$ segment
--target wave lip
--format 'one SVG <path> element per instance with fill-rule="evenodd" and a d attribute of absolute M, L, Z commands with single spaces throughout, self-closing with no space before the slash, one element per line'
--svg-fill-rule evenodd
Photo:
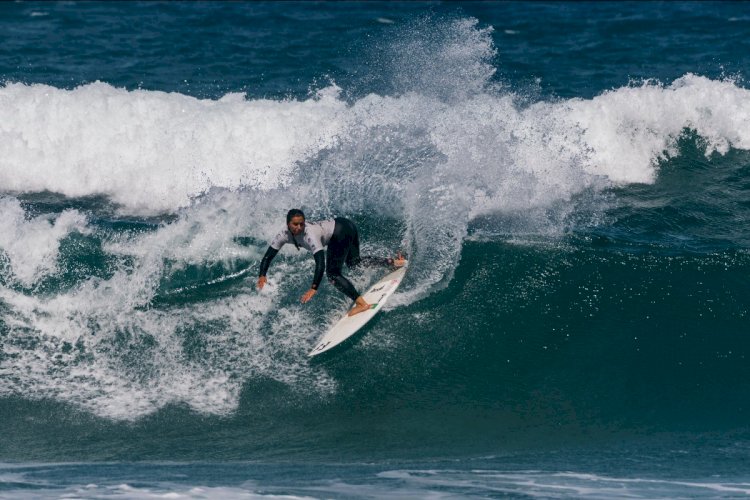
<path fill-rule="evenodd" d="M 6 192 L 56 192 L 71 197 L 106 195 L 132 213 L 169 212 L 189 204 L 191 199 L 212 187 L 235 189 L 245 185 L 266 190 L 288 184 L 295 163 L 332 144 L 341 126 L 338 117 L 346 106 L 337 98 L 338 89 L 330 88 L 305 101 L 246 100 L 240 94 L 229 94 L 218 100 L 201 100 L 180 94 L 140 90 L 129 91 L 98 82 L 69 90 L 38 84 L 28 85 L 13 83 L 0 87 L 0 184 Z"/>
<path fill-rule="evenodd" d="M 8 84 L 0 89 L 0 184 L 5 192 L 26 193 L 50 191 L 73 197 L 104 195 L 132 214 L 173 213 L 212 188 L 269 190 L 287 188 L 305 174 L 300 170 L 321 162 L 345 145 L 335 158 L 350 165 L 362 151 L 378 146 L 384 155 L 401 156 L 406 175 L 413 159 L 392 148 L 434 149 L 430 169 L 446 171 L 441 162 L 460 175 L 451 181 L 463 182 L 470 190 L 495 191 L 509 203 L 544 204 L 566 198 L 590 186 L 592 176 L 618 185 L 655 181 L 660 161 L 678 154 L 676 142 L 686 128 L 701 136 L 706 155 L 750 148 L 750 94 L 731 80 L 716 81 L 690 73 L 668 85 L 652 82 L 610 90 L 592 99 L 546 100 L 523 106 L 515 93 L 486 86 L 486 74 L 476 78 L 485 83 L 462 97 L 444 101 L 435 94 L 412 91 L 397 97 L 367 96 L 350 105 L 339 97 L 340 89 L 334 85 L 303 101 L 246 100 L 242 95 L 230 94 L 219 100 L 201 100 L 174 93 L 118 89 L 101 82 L 66 91 L 43 85 Z M 388 131 L 401 133 L 411 144 L 384 144 Z M 375 174 L 387 166 L 376 161 L 368 169 Z"/>
<path fill-rule="evenodd" d="M 569 130 L 580 129 L 581 138 L 588 150 L 587 172 L 605 176 L 613 182 L 623 184 L 644 182 L 649 184 L 656 179 L 658 161 L 677 155 L 677 141 L 685 129 L 695 131 L 702 139 L 707 157 L 714 153 L 726 154 L 731 147 L 745 150 L 750 149 L 750 92 L 730 80 L 718 81 L 692 74 L 688 74 L 665 86 L 657 82 L 646 82 L 640 86 L 629 86 L 606 92 L 590 100 L 574 99 L 558 107 L 557 116 L 561 116 Z"/>

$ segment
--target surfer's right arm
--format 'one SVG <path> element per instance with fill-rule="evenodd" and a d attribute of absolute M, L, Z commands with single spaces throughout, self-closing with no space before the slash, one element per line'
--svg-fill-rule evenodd
<path fill-rule="evenodd" d="M 265 285 L 267 281 L 266 275 L 271 263 L 273 259 L 288 240 L 288 231 L 284 230 L 275 236 L 261 261 L 258 281 L 257 286 L 258 290 L 262 289 Z"/>
<path fill-rule="evenodd" d="M 273 246 L 269 246 L 262 260 L 261 261 L 258 281 L 257 286 L 258 290 L 261 290 L 265 285 L 267 281 L 266 275 L 272 261 L 279 251 L 278 249 L 273 248 Z"/>

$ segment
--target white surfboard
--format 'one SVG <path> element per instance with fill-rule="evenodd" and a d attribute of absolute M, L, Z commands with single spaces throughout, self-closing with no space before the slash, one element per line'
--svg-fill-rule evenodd
<path fill-rule="evenodd" d="M 388 274 L 371 286 L 363 296 L 364 300 L 371 305 L 370 309 L 359 313 L 351 317 L 345 314 L 319 341 L 315 347 L 311 350 L 308 356 L 312 357 L 327 351 L 340 344 L 358 331 L 375 316 L 387 300 L 396 290 L 402 281 L 406 271 L 406 265 Z"/>

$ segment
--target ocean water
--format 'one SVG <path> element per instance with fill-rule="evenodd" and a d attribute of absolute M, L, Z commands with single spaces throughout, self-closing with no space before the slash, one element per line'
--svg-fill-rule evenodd
<path fill-rule="evenodd" d="M 0 491 L 0 498 L 732 498 L 750 496 L 750 224 L 750 11 L 746 3 L 698 2 L 445 2 L 279 2 L 66 2 L 0 3 Z M 358 223 L 365 253 L 383 256 L 404 250 L 411 260 L 406 280 L 380 316 L 349 343 L 312 363 L 306 353 L 349 304 L 327 283 L 309 304 L 298 303 L 314 271 L 311 256 L 286 247 L 273 263 L 266 290 L 255 290 L 259 261 L 292 206 L 304 209 L 310 220 L 346 216 Z M 378 276 L 375 270 L 348 273 L 360 288 Z"/>

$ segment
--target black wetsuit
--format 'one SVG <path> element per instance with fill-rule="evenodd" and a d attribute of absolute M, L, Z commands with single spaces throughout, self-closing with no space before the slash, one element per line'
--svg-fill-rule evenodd
<path fill-rule="evenodd" d="M 353 268 L 361 264 L 368 265 L 388 265 L 393 263 L 392 259 L 373 257 L 360 257 L 358 230 L 351 220 L 344 218 L 336 218 L 332 221 L 325 221 L 318 223 L 306 223 L 304 234 L 294 237 L 287 228 L 277 235 L 267 250 L 261 262 L 259 276 L 265 276 L 272 261 L 282 246 L 287 243 L 293 243 L 296 248 L 304 247 L 312 252 L 316 263 L 316 267 L 311 288 L 317 289 L 322 279 L 324 269 L 330 282 L 339 290 L 354 301 L 360 295 L 351 282 L 342 275 L 343 265 Z M 325 253 L 322 247 L 326 247 Z"/>

